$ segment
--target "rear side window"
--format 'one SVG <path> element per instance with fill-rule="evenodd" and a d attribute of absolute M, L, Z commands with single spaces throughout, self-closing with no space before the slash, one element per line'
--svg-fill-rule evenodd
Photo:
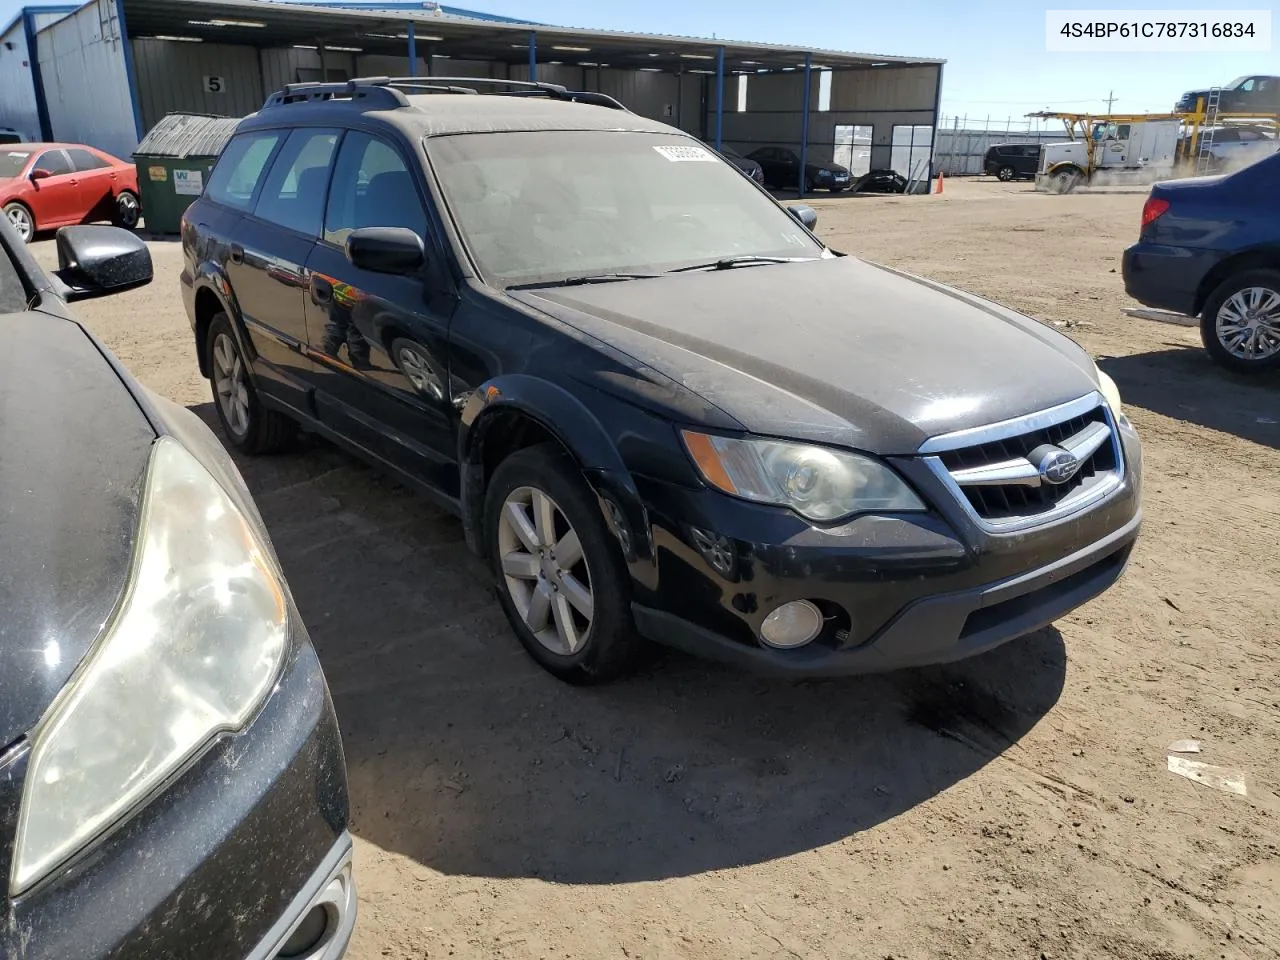
<path fill-rule="evenodd" d="M 284 135 L 279 130 L 238 135 L 228 143 L 210 176 L 205 195 L 216 202 L 241 210 L 248 210 L 252 204 L 253 195 L 272 153 Z"/>
<path fill-rule="evenodd" d="M 10 144 L 22 142 L 20 135 L 16 133 L 6 132 L 0 132 L 0 144 Z"/>
<path fill-rule="evenodd" d="M 352 132 L 345 137 L 334 170 L 323 238 L 340 246 L 352 230 L 364 227 L 406 227 L 426 239 L 427 219 L 411 174 L 398 152 L 385 142 L 362 133 Z"/>
<path fill-rule="evenodd" d="M 66 155 L 63 150 L 52 150 L 44 153 L 37 159 L 32 169 L 39 169 L 47 171 L 52 176 L 64 175 L 74 172 Z"/>
<path fill-rule="evenodd" d="M 308 236 L 319 236 L 322 222 L 331 162 L 340 131 L 329 129 L 299 128 L 291 133 L 273 162 L 254 210 L 255 216 Z"/>
<path fill-rule="evenodd" d="M 82 172 L 105 168 L 110 165 L 103 159 L 84 149 L 71 149 L 67 152 L 74 167 L 77 172 Z"/>

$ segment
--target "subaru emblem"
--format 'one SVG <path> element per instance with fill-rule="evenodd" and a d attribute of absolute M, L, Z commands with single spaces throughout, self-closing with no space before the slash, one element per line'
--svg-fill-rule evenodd
<path fill-rule="evenodd" d="M 1060 447 L 1046 445 L 1045 449 L 1039 456 L 1036 462 L 1037 469 L 1045 482 L 1055 485 L 1060 485 L 1068 482 L 1076 475 L 1082 466 L 1081 462 L 1074 454 Z"/>

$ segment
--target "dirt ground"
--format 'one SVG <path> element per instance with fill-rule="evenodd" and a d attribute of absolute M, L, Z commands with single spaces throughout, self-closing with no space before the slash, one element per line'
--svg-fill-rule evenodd
<path fill-rule="evenodd" d="M 819 199 L 820 233 L 837 248 L 964 287 L 1057 325 L 1090 349 L 1119 384 L 1146 448 L 1145 529 L 1127 576 L 1109 593 L 1048 629 L 965 664 L 888 676 L 807 683 L 770 682 L 670 653 L 636 678 L 602 689 L 568 689 L 535 668 L 510 634 L 456 521 L 321 442 L 282 457 L 243 463 L 327 672 L 346 740 L 361 909 L 351 958 L 567 958 L 1275 958 L 1280 945 L 1280 382 L 1245 383 L 1211 366 L 1194 330 L 1127 318 L 1118 257 L 1137 232 L 1142 193 L 1035 195 L 1027 184 L 951 180 L 941 196 Z M 117 299 L 83 305 L 81 314 L 144 382 L 210 416 L 177 290 L 178 247 L 155 242 L 156 284 Z M 1242 772 L 1247 798 L 1168 773 L 1167 747 L 1183 737 L 1204 742 L 1200 760 Z"/>

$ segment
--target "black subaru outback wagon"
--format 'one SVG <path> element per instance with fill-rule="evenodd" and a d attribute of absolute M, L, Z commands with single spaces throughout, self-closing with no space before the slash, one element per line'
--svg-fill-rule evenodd
<path fill-rule="evenodd" d="M 1139 528 L 1140 447 L 1113 384 L 1076 343 L 1034 321 L 959 291 L 831 252 L 812 234 L 809 208 L 787 210 L 688 134 L 629 112 L 609 98 L 545 84 L 382 79 L 287 87 L 241 124 L 183 222 L 184 299 L 228 441 L 246 452 L 278 451 L 302 425 L 391 470 L 461 516 L 469 546 L 490 560 L 502 607 L 526 649 L 549 671 L 571 682 L 601 681 L 626 669 L 646 639 L 792 676 L 867 671 L 965 657 L 1038 628 L 1106 589 L 1122 574 Z"/>

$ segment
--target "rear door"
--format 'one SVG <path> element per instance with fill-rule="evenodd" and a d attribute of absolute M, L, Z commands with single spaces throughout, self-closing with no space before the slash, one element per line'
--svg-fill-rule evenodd
<path fill-rule="evenodd" d="M 226 274 L 236 297 L 254 357 L 253 362 L 259 389 L 285 404 L 309 414 L 307 375 L 311 365 L 304 353 L 307 338 L 305 316 L 306 264 L 321 229 L 326 190 L 339 134 L 337 129 L 304 127 L 290 130 L 275 150 L 268 169 L 254 195 L 253 208 L 232 228 Z"/>
<path fill-rule="evenodd" d="M 118 174 L 108 161 L 90 150 L 81 148 L 68 148 L 67 154 L 78 177 L 81 200 L 86 219 L 109 219 L 113 211 L 113 202 Z"/>
<path fill-rule="evenodd" d="M 80 222 L 85 213 L 80 190 L 80 178 L 76 173 L 64 149 L 49 149 L 36 158 L 30 169 L 32 174 L 42 171 L 49 175 L 32 181 L 33 191 L 31 197 L 37 224 L 43 229 Z"/>
<path fill-rule="evenodd" d="M 306 298 L 306 322 L 311 354 L 316 363 L 310 376 L 316 385 L 316 404 L 321 420 L 378 456 L 420 477 L 451 496 L 457 496 L 455 437 L 456 414 L 448 390 L 447 354 L 450 318 L 456 301 L 441 246 L 428 226 L 426 197 L 415 162 L 397 143 L 364 131 L 347 131 L 334 166 L 323 232 L 308 261 L 309 287 Z M 423 239 L 428 261 L 425 269 L 413 275 L 388 275 L 357 269 L 346 256 L 344 242 L 353 230 L 368 227 L 406 227 Z"/>

